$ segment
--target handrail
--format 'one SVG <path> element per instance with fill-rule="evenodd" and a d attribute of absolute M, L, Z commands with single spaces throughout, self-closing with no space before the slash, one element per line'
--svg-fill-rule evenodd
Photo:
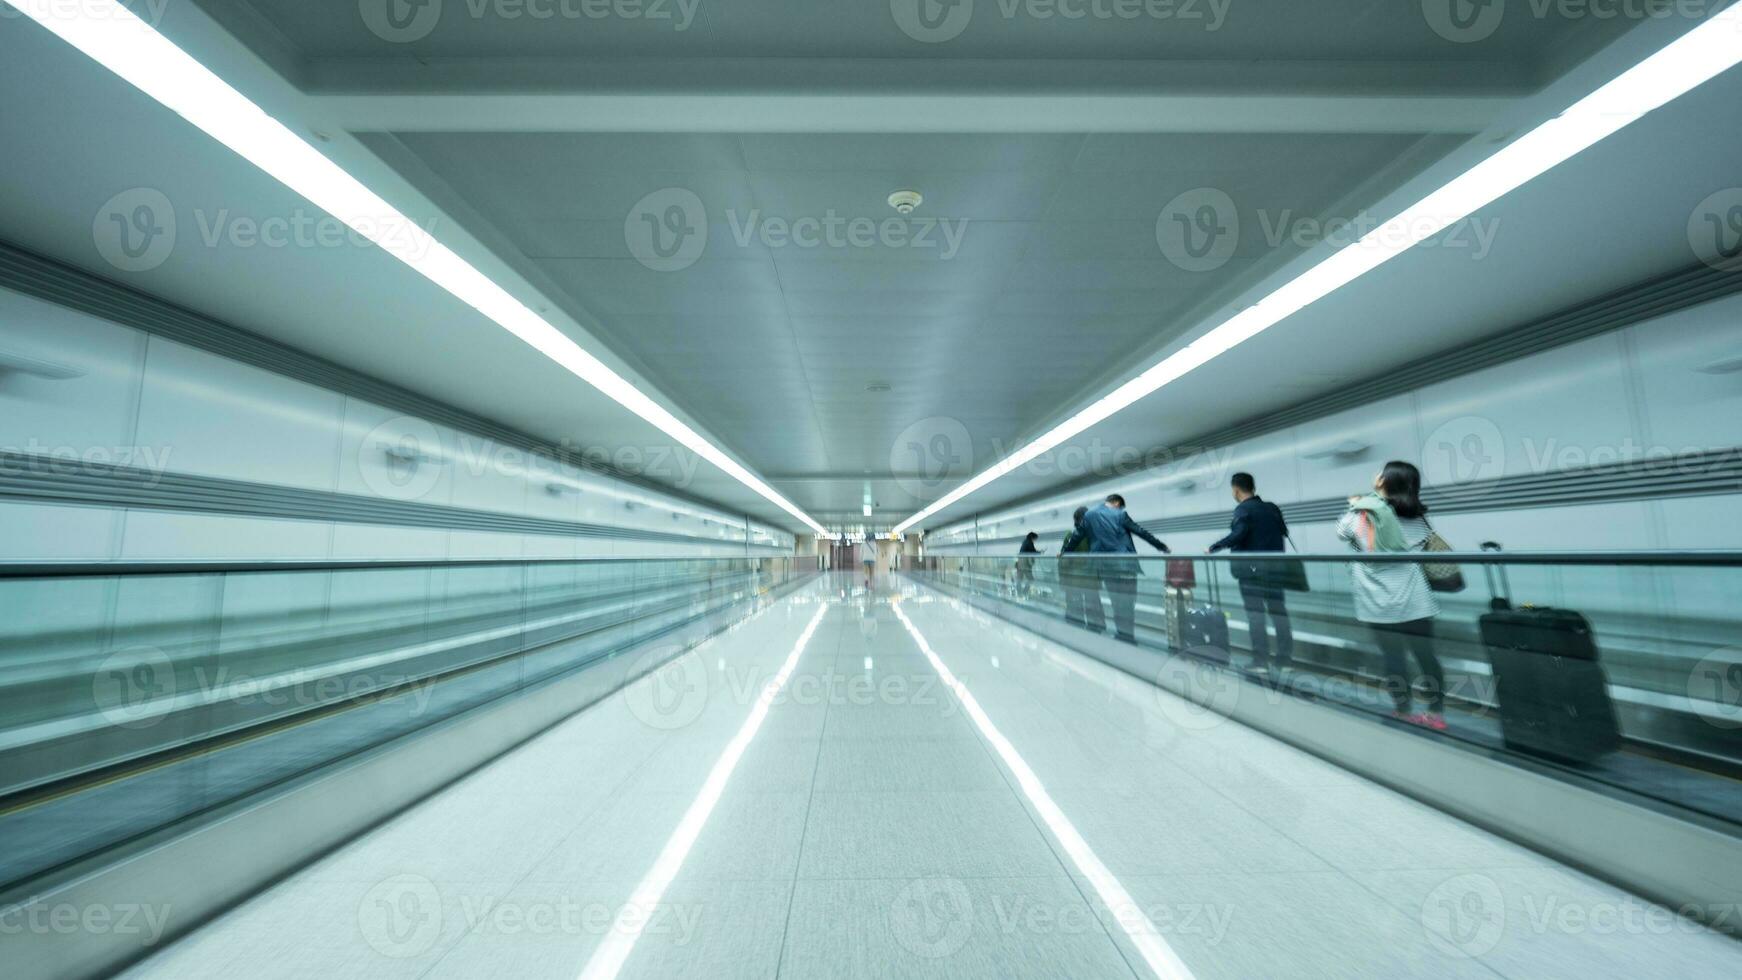
<path fill-rule="evenodd" d="M 1545 551 L 1353 552 L 1331 553 L 1255 552 L 1203 554 L 1123 553 L 1024 554 L 1004 555 L 926 555 L 927 560 L 958 560 L 981 559 L 1013 562 L 1022 559 L 1056 561 L 1140 561 L 1152 563 L 1169 560 L 1228 562 L 1297 560 L 1318 563 L 1366 562 L 1377 563 L 1509 565 L 1666 566 L 1717 567 L 1742 566 L 1742 551 L 1725 550 L 1633 551 L 1607 550 L 1603 551 Z"/>
<path fill-rule="evenodd" d="M 345 560 L 299 559 L 238 561 L 160 560 L 25 562 L 0 562 L 0 578 L 107 577 L 130 575 L 161 575 L 389 569 L 479 567 L 519 565 L 610 564 L 660 562 L 713 562 L 783 560 L 811 556 L 745 554 L 726 556 L 621 557 L 617 556 L 505 558 L 478 558 L 447 560 L 411 559 L 367 559 Z"/>

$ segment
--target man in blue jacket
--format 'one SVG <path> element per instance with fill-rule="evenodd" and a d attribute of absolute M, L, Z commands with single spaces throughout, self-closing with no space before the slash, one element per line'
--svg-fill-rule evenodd
<path fill-rule="evenodd" d="M 1163 553 L 1171 553 L 1169 548 L 1130 517 L 1125 510 L 1125 500 L 1120 494 L 1111 494 L 1103 504 L 1089 511 L 1064 548 L 1068 553 L 1079 536 L 1085 536 L 1090 544 L 1089 551 L 1094 554 L 1131 555 L 1129 560 L 1106 559 L 1094 562 L 1101 581 L 1106 586 L 1113 608 L 1116 637 L 1123 642 L 1135 644 L 1134 624 L 1135 614 L 1136 580 L 1141 573 L 1132 536 L 1140 537 Z"/>
<path fill-rule="evenodd" d="M 1257 663 L 1275 671 L 1287 668 L 1292 660 L 1293 636 L 1283 588 L 1277 580 L 1277 562 L 1233 562 L 1231 572 L 1238 581 L 1250 628 L 1250 641 Z M 1256 496 L 1254 477 L 1242 471 L 1231 478 L 1232 495 L 1237 502 L 1230 533 L 1209 547 L 1210 554 L 1226 549 L 1236 554 L 1259 552 L 1279 553 L 1285 550 L 1288 531 L 1281 508 Z M 1272 663 L 1266 621 L 1267 615 L 1276 632 L 1276 660 Z"/>

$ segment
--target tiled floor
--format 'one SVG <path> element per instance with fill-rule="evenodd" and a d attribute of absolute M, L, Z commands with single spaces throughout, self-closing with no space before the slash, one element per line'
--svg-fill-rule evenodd
<path fill-rule="evenodd" d="M 1207 723 L 1153 686 L 930 596 L 843 594 L 832 585 L 810 588 L 552 731 L 139 965 L 132 977 L 788 977 L 1513 977 L 1729 977 L 1742 975 L 1742 946 L 1231 722 Z M 944 682 L 901 615 L 984 712 L 978 719 Z M 818 624 L 783 688 L 769 686 L 814 619 Z"/>

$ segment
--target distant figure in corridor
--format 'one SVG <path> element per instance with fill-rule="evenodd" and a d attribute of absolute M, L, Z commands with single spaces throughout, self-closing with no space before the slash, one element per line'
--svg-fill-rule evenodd
<path fill-rule="evenodd" d="M 1134 537 L 1140 537 L 1164 554 L 1172 552 L 1165 544 L 1143 528 L 1125 512 L 1125 499 L 1120 494 L 1110 494 L 1103 503 L 1088 512 L 1064 550 L 1069 551 L 1076 535 L 1086 536 L 1092 554 L 1131 555 L 1130 559 L 1108 559 L 1095 562 L 1099 581 L 1105 585 L 1112 603 L 1116 637 L 1122 642 L 1135 644 L 1134 622 L 1137 578 L 1142 574 L 1140 563 L 1135 557 Z"/>
<path fill-rule="evenodd" d="M 1092 563 L 1072 556 L 1090 553 L 1091 543 L 1087 534 L 1080 534 L 1088 508 L 1079 506 L 1073 516 L 1073 530 L 1067 533 L 1060 552 L 1059 579 L 1065 594 L 1067 623 L 1081 627 L 1098 634 L 1103 634 L 1106 626 L 1100 588 L 1100 580 Z"/>
<path fill-rule="evenodd" d="M 1275 562 L 1232 562 L 1230 572 L 1238 582 L 1250 629 L 1250 642 L 1257 665 L 1279 674 L 1292 664 L 1293 636 L 1283 588 Z M 1255 480 L 1249 473 L 1240 472 L 1231 477 L 1231 491 L 1236 503 L 1230 533 L 1210 546 L 1209 554 L 1227 550 L 1233 553 L 1276 553 L 1285 551 L 1288 529 L 1281 509 L 1256 495 Z M 1266 618 L 1276 630 L 1275 660 L 1271 661 L 1271 651 Z"/>
<path fill-rule="evenodd" d="M 1016 564 L 1017 587 L 1020 595 L 1026 596 L 1031 592 L 1034 574 L 1033 570 L 1034 560 L 1031 556 L 1041 554 L 1037 542 L 1039 536 L 1037 532 L 1028 532 L 1019 549 L 1019 557 Z"/>

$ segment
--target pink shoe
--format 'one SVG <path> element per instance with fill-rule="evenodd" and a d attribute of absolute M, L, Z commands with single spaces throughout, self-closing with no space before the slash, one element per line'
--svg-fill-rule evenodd
<path fill-rule="evenodd" d="M 1448 730 L 1448 726 L 1442 715 L 1429 713 L 1425 713 L 1417 717 L 1416 723 L 1435 731 L 1444 732 Z"/>

